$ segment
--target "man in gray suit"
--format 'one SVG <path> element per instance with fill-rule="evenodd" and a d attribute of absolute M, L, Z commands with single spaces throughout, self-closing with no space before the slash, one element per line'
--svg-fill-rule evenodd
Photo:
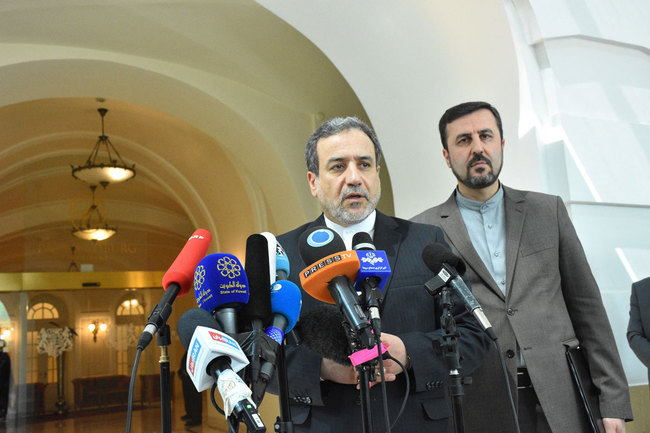
<path fill-rule="evenodd" d="M 632 284 L 632 290 L 630 304 L 629 320 L 627 332 L 627 338 L 630 346 L 636 355 L 646 367 L 649 367 L 648 374 L 649 382 L 650 380 L 650 277 Z"/>
<path fill-rule="evenodd" d="M 632 418 L 627 382 L 597 285 L 564 204 L 560 197 L 509 188 L 497 181 L 503 162 L 504 139 L 500 116 L 495 108 L 484 102 L 469 102 L 450 108 L 441 118 L 439 126 L 445 160 L 459 184 L 447 201 L 414 217 L 413 221 L 440 226 L 453 251 L 466 262 L 472 290 L 494 328 L 505 360 L 522 432 L 541 432 L 568 433 L 588 431 L 583 420 L 583 409 L 567 365 L 566 348 L 581 345 L 586 352 L 593 382 L 600 392 L 599 403 L 606 433 L 625 432 L 625 421 Z M 514 432 L 514 422 L 509 406 L 505 382 L 497 352 L 493 347 L 485 362 L 473 375 L 473 383 L 465 389 L 464 412 L 466 433 Z"/>

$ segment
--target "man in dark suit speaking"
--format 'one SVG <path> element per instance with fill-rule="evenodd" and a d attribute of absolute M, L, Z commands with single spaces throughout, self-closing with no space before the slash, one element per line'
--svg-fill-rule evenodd
<path fill-rule="evenodd" d="M 388 408 L 391 423 L 395 419 L 404 398 L 406 380 L 410 380 L 410 394 L 404 411 L 392 432 L 446 432 L 450 412 L 445 400 L 444 387 L 449 371 L 441 355 L 436 353 L 434 342 L 440 339 L 439 311 L 423 284 L 434 276 L 421 259 L 422 248 L 431 243 L 444 243 L 443 234 L 437 227 L 413 223 L 384 215 L 375 209 L 380 196 L 379 166 L 381 149 L 373 131 L 356 117 L 329 119 L 313 133 L 307 144 L 305 153 L 311 194 L 319 200 L 323 213 L 319 218 L 277 238 L 287 253 L 291 266 L 291 279 L 297 284 L 300 271 L 312 263 L 304 263 L 299 254 L 299 237 L 305 231 L 317 226 L 326 226 L 341 235 L 349 251 L 355 232 L 367 232 L 372 236 L 375 248 L 386 252 L 393 273 L 382 293 L 383 305 L 381 313 L 382 328 L 381 341 L 390 346 L 389 352 L 407 368 L 406 374 L 396 362 L 385 361 Z M 292 402 L 291 413 L 296 432 L 351 433 L 363 431 L 356 372 L 351 365 L 343 365 L 300 344 L 287 344 L 289 391 Z M 453 312 L 459 335 L 458 340 L 459 352 L 462 358 L 462 374 L 469 374 L 481 363 L 488 349 L 488 342 L 475 320 L 466 312 L 461 302 L 456 302 Z M 380 385 L 370 389 L 370 398 L 374 432 L 385 432 Z M 301 318 L 324 304 L 303 291 Z"/>

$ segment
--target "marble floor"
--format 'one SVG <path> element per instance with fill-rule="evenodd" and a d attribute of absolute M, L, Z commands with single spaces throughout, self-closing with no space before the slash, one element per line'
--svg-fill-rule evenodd
<path fill-rule="evenodd" d="M 76 416 L 72 412 L 68 417 L 61 419 L 50 419 L 30 421 L 23 420 L 19 421 L 11 420 L 0 422 L 0 433 L 105 433 L 126 432 L 126 410 L 117 410 L 109 412 Z M 132 412 L 131 433 L 161 433 L 161 414 L 160 407 L 151 406 L 146 408 L 138 408 Z M 204 421 L 202 425 L 196 427 L 186 428 L 180 417 L 185 414 L 181 404 L 172 404 L 172 432 L 209 433 L 219 433 L 224 432 L 223 427 L 208 427 L 204 411 Z"/>

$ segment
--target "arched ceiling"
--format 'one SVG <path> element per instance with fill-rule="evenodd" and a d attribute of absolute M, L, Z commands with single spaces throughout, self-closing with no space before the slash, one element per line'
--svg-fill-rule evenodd
<path fill-rule="evenodd" d="M 212 251 L 226 251 L 242 256 L 247 234 L 261 231 L 280 232 L 292 228 L 319 211 L 306 186 L 302 152 L 305 140 L 321 118 L 344 114 L 366 115 L 354 92 L 324 54 L 298 32 L 253 1 L 95 1 L 8 1 L 0 3 L 0 240 L 0 272 L 66 271 L 71 261 L 93 264 L 96 271 L 161 269 L 169 265 L 196 227 L 207 228 L 213 235 Z M 70 234 L 71 220 L 92 201 L 88 185 L 72 177 L 70 166 L 84 163 L 100 133 L 99 106 L 109 109 L 105 119 L 105 132 L 126 161 L 136 164 L 137 176 L 128 182 L 98 189 L 97 197 L 105 206 L 108 223 L 118 226 L 118 235 L 98 243 L 77 240 Z"/>

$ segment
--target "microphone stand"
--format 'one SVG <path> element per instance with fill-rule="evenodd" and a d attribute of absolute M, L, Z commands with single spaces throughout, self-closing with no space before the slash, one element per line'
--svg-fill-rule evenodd
<path fill-rule="evenodd" d="M 371 414 L 370 391 L 370 384 L 373 374 L 374 368 L 373 361 L 369 361 L 356 366 L 356 369 L 359 374 L 360 399 L 362 410 L 363 433 L 373 433 L 373 428 Z"/>
<path fill-rule="evenodd" d="M 277 417 L 274 426 L 274 431 L 277 433 L 294 433 L 294 426 L 291 418 L 290 407 L 288 381 L 288 377 L 286 367 L 285 350 L 284 345 L 280 345 L 276 359 L 277 367 L 277 375 L 279 391 L 279 396 L 280 416 Z"/>
<path fill-rule="evenodd" d="M 360 401 L 362 412 L 362 419 L 363 433 L 373 433 L 371 413 L 370 390 L 370 382 L 376 379 L 374 373 L 374 369 L 378 359 L 375 358 L 355 366 L 359 376 L 359 383 Z M 352 353 L 365 348 L 374 347 L 372 338 L 369 327 L 359 330 L 358 334 L 345 320 L 342 324 L 347 336 L 349 346 Z"/>
<path fill-rule="evenodd" d="M 157 342 L 161 350 L 161 355 L 159 360 L 160 368 L 160 384 L 161 418 L 162 433 L 171 433 L 172 429 L 171 416 L 171 398 L 170 375 L 170 365 L 167 348 L 170 344 L 170 330 L 169 325 L 166 324 L 159 329 Z"/>
<path fill-rule="evenodd" d="M 458 343 L 457 338 L 459 334 L 456 327 L 456 323 L 451 312 L 453 303 L 450 291 L 447 286 L 443 286 L 439 293 L 443 310 L 441 316 L 442 342 L 434 342 L 434 346 L 438 352 L 442 352 L 446 364 L 449 370 L 449 383 L 448 387 L 452 403 L 452 409 L 454 425 L 454 431 L 457 433 L 464 433 L 464 425 L 462 399 L 464 394 L 463 389 L 463 379 L 460 375 L 459 371 L 460 367 L 460 358 L 458 350 Z"/>

